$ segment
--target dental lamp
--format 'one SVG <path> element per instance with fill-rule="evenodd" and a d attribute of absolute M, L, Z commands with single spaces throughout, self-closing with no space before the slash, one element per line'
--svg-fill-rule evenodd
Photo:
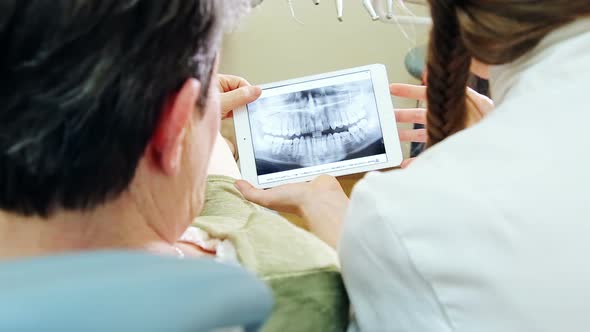
<path fill-rule="evenodd" d="M 422 5 L 427 5 L 426 0 L 361 0 L 365 9 L 373 21 L 379 21 L 383 23 L 400 24 L 429 25 L 433 22 L 430 17 L 422 17 L 410 15 L 396 15 L 395 10 L 394 1 L 399 1 L 402 8 L 406 8 L 404 3 L 408 3 Z M 337 17 L 339 21 L 343 21 L 344 7 L 344 0 L 336 0 Z M 262 3 L 264 0 L 252 0 L 252 6 L 254 7 Z M 318 5 L 320 4 L 320 0 L 312 0 L 313 4 Z M 293 15 L 292 2 L 293 0 L 287 0 L 291 8 Z"/>

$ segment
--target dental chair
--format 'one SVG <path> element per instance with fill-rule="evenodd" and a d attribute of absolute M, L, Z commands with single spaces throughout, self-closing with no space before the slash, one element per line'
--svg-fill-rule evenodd
<path fill-rule="evenodd" d="M 260 328 L 272 310 L 273 301 L 270 291 L 265 284 L 243 269 L 203 259 L 199 260 L 167 258 L 138 253 L 120 252 L 102 252 L 39 258 L 0 263 L 0 331 L 38 332 L 47 331 L 73 332 L 84 331 L 166 331 L 175 332 L 224 331 L 228 328 L 238 328 L 237 331 L 255 331 Z"/>

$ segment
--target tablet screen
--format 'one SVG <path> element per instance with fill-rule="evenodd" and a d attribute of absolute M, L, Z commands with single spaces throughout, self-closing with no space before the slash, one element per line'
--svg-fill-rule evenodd
<path fill-rule="evenodd" d="M 355 73 L 265 89 L 260 99 L 248 106 L 248 115 L 254 152 L 258 181 L 261 185 L 298 178 L 388 162 L 370 70 Z"/>

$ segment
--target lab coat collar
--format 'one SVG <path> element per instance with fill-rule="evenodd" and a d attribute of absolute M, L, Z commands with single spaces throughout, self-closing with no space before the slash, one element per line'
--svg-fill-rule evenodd
<path fill-rule="evenodd" d="M 504 65 L 492 66 L 490 70 L 490 83 L 492 96 L 496 105 L 499 106 L 503 101 L 510 90 L 519 80 L 520 74 L 530 67 L 540 62 L 557 47 L 568 40 L 583 34 L 590 33 L 590 18 L 583 18 L 575 21 L 567 25 L 552 32 L 542 40 L 538 46 L 532 51 L 513 62 Z M 569 61 L 570 59 L 563 59 Z"/>

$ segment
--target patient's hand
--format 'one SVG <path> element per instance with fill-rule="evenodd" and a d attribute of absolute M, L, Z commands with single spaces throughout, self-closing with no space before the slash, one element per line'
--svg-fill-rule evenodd
<path fill-rule="evenodd" d="M 348 206 L 349 200 L 336 178 L 329 176 L 323 175 L 308 183 L 289 184 L 266 190 L 257 189 L 245 181 L 236 181 L 236 187 L 244 196 L 249 201 L 280 212 L 292 213 L 302 217 L 307 224 L 306 227 L 314 234 L 329 245 L 335 248 L 340 237 L 342 223 Z"/>
<path fill-rule="evenodd" d="M 232 111 L 238 108 L 254 101 L 260 97 L 262 90 L 258 87 L 252 86 L 243 78 L 231 75 L 226 75 L 218 74 L 219 88 L 221 93 L 222 119 L 228 118 L 233 115 Z"/>

